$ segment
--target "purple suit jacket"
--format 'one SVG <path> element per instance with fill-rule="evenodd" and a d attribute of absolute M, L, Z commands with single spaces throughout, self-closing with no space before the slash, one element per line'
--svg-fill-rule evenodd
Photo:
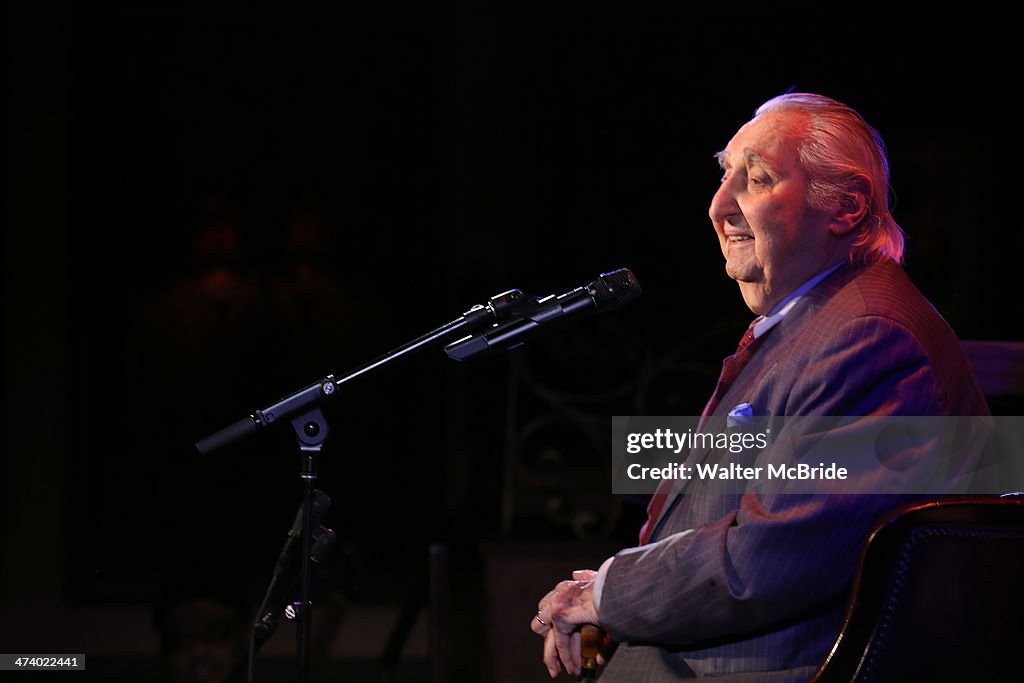
<path fill-rule="evenodd" d="M 760 481 L 737 493 L 709 493 L 693 482 L 666 503 L 649 545 L 619 552 L 606 577 L 600 607 L 600 622 L 620 644 L 602 674 L 602 681 L 667 681 L 706 675 L 722 676 L 721 681 L 807 681 L 826 654 L 837 635 L 862 544 L 871 528 L 884 512 L 907 500 L 901 496 L 787 493 L 785 484 Z M 767 336 L 708 422 L 705 431 L 718 431 L 731 407 L 749 402 L 758 416 L 988 415 L 986 402 L 950 328 L 896 264 L 888 261 L 861 268 L 845 265 L 814 287 Z M 691 460 L 705 457 L 707 453 L 690 453 Z"/>

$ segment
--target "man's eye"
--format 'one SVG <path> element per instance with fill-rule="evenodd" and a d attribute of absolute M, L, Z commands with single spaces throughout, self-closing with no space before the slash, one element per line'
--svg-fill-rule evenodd
<path fill-rule="evenodd" d="M 749 184 L 758 186 L 765 185 L 769 184 L 769 178 L 766 176 L 758 174 L 759 175 L 749 175 L 748 180 Z"/>

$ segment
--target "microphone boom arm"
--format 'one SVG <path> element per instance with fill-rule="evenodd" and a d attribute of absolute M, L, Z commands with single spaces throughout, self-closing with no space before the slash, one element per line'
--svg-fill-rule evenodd
<path fill-rule="evenodd" d="M 512 289 L 494 296 L 484 305 L 475 305 L 461 316 L 377 358 L 362 365 L 341 379 L 329 375 L 285 397 L 262 409 L 254 411 L 251 415 L 196 442 L 196 449 L 202 455 L 208 455 L 259 431 L 280 419 L 287 418 L 300 414 L 333 395 L 339 386 L 353 379 L 410 353 L 441 342 L 464 330 L 476 330 L 495 320 L 511 315 L 523 298 L 522 290 Z"/>

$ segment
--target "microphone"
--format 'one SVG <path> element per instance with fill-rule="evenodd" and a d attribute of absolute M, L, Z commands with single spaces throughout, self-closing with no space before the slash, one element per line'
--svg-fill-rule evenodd
<path fill-rule="evenodd" d="M 555 324 L 560 324 L 567 319 L 617 309 L 639 297 L 642 289 L 630 269 L 622 268 L 601 275 L 591 283 L 557 296 L 552 295 L 529 302 L 519 301 L 511 312 L 507 321 L 496 323 L 489 329 L 479 334 L 466 336 L 445 346 L 444 350 L 450 358 L 460 361 L 488 352 L 500 351 L 516 347 L 523 343 L 527 337 Z"/>

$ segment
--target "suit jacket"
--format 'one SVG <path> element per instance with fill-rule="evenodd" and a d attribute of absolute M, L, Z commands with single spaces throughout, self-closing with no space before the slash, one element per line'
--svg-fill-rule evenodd
<path fill-rule="evenodd" d="M 807 681 L 836 638 L 863 542 L 880 515 L 908 499 L 899 495 L 787 493 L 787 483 L 759 480 L 740 492 L 712 493 L 696 481 L 666 502 L 649 545 L 619 552 L 606 575 L 600 607 L 600 625 L 620 643 L 602 675 L 602 681 L 665 681 L 708 675 L 722 676 L 721 681 Z M 987 415 L 986 402 L 949 326 L 910 282 L 900 265 L 887 261 L 863 267 L 843 266 L 812 288 L 767 336 L 704 427 L 704 432 L 719 432 L 731 407 L 748 402 L 759 416 Z M 708 452 L 690 452 L 690 463 L 708 457 Z"/>

